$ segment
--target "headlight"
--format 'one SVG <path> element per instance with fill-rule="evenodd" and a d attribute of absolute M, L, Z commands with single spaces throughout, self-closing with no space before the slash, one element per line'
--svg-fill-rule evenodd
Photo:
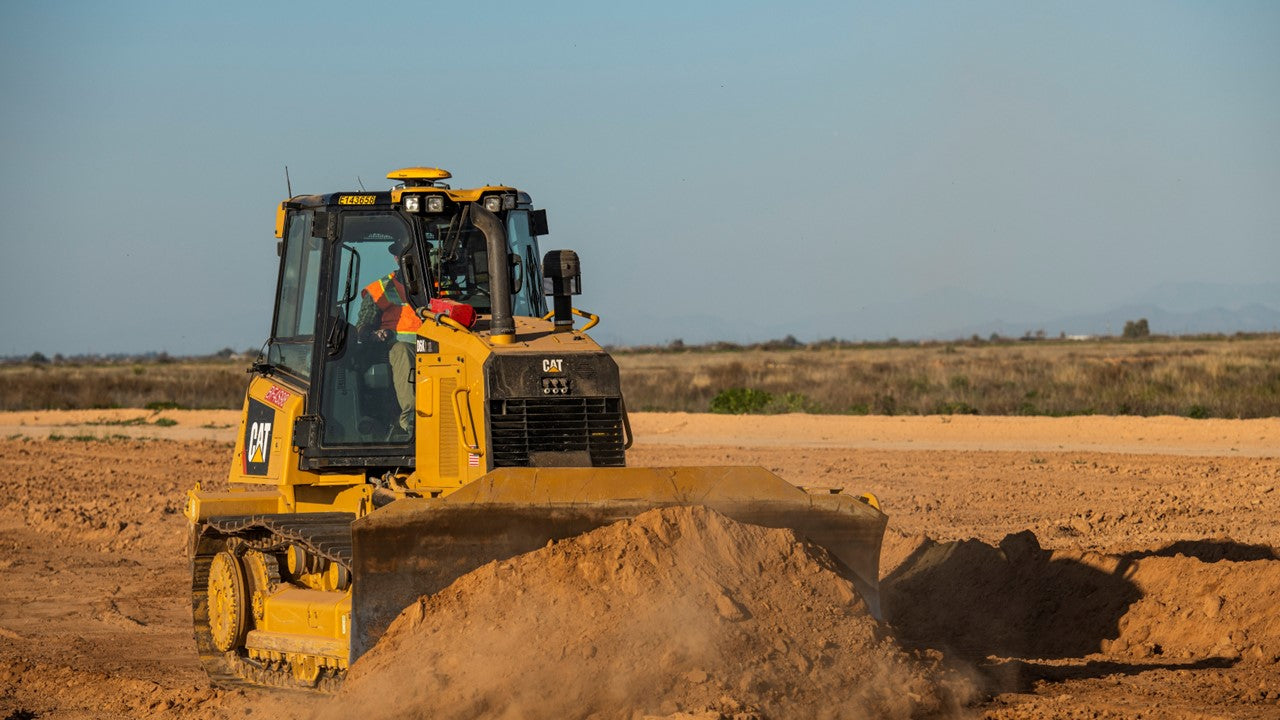
<path fill-rule="evenodd" d="M 403 199 L 403 206 L 405 211 L 411 213 L 417 213 L 420 209 L 421 196 L 415 195 L 406 195 Z"/>
<path fill-rule="evenodd" d="M 427 199 L 426 207 L 428 212 L 438 213 L 443 211 L 444 207 L 444 198 L 440 195 L 430 195 Z"/>
<path fill-rule="evenodd" d="M 502 197 L 495 195 L 485 196 L 483 203 L 486 210 L 495 213 L 500 211 L 502 206 Z"/>
<path fill-rule="evenodd" d="M 502 210 L 511 210 L 515 208 L 516 204 L 516 198 L 514 194 L 509 194 L 502 196 Z"/>

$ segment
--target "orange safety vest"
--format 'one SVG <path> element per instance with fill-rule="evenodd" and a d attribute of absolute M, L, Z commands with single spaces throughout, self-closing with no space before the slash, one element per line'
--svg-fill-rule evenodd
<path fill-rule="evenodd" d="M 403 285 L 395 276 L 395 272 L 372 282 L 361 292 L 375 303 L 380 312 L 379 329 L 394 330 L 397 342 L 415 342 L 417 331 L 422 324 L 422 320 L 406 300 L 407 294 Z"/>

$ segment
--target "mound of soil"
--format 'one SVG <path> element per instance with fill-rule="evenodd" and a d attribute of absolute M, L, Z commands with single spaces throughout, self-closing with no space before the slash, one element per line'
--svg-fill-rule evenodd
<path fill-rule="evenodd" d="M 1139 586 L 1143 597 L 1132 605 L 1118 623 L 1119 633 L 1114 640 L 1102 642 L 1102 650 L 1111 655 L 1149 657 L 1156 655 L 1175 658 L 1214 657 L 1268 665 L 1280 663 L 1280 618 L 1275 609 L 1280 606 L 1280 559 L 1268 548 L 1261 554 L 1258 547 L 1217 541 L 1178 542 L 1162 551 L 1121 556 L 1104 564 Z"/>
<path fill-rule="evenodd" d="M 1043 551 L 1033 534 L 1027 531 L 1006 537 L 996 546 L 973 540 L 945 543 L 923 540 L 883 582 L 885 616 L 903 639 L 972 657 L 1067 658 L 1100 654 L 1128 658 L 1209 658 L 1263 664 L 1280 663 L 1280 618 L 1273 609 L 1280 603 L 1280 556 L 1269 546 L 1239 544 L 1228 540 L 1179 541 L 1159 550 L 1110 555 L 1076 551 Z"/>
<path fill-rule="evenodd" d="M 354 664 L 340 695 L 326 710 L 337 718 L 358 708 L 361 717 L 632 718 L 654 714 L 706 718 L 807 717 L 836 718 L 904 718 L 939 712 L 968 701 L 973 692 L 966 677 L 943 666 L 938 653 L 908 654 L 885 634 L 827 552 L 803 541 L 790 531 L 741 524 L 703 507 L 662 508 L 501 563 L 490 563 L 404 610 L 376 647 Z"/>

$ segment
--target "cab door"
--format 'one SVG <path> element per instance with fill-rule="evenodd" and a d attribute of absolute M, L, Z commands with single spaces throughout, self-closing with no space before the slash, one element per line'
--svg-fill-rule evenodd
<path fill-rule="evenodd" d="M 330 258 L 324 280 L 323 342 L 318 343 L 314 399 L 316 411 L 312 445 L 304 453 L 305 461 L 313 467 L 362 465 L 408 467 L 413 465 L 412 440 L 414 427 L 401 427 L 398 422 L 406 413 L 402 400 L 407 387 L 408 403 L 412 404 L 413 361 L 412 345 L 394 337 L 382 338 L 376 333 L 385 324 L 375 287 L 394 288 L 397 282 L 403 283 L 402 257 L 416 252 L 410 224 L 395 210 L 363 210 L 335 212 L 331 221 Z M 407 412 L 411 424 L 416 413 Z M 392 296 L 386 300 L 411 300 Z"/>

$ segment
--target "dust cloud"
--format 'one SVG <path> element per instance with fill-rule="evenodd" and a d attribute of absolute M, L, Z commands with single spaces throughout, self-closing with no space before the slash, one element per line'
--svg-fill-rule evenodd
<path fill-rule="evenodd" d="M 907 718 L 938 713 L 970 701 L 974 690 L 965 675 L 944 665 L 938 652 L 905 652 L 870 615 L 841 568 L 826 552 L 788 531 L 740 524 L 702 506 L 658 509 L 513 559 L 484 566 L 434 596 L 423 598 L 403 612 L 376 646 L 356 663 L 325 717 L 339 718 L 358 708 L 362 717 L 628 718 L 652 716 L 712 718 L 814 717 L 831 718 Z"/>

